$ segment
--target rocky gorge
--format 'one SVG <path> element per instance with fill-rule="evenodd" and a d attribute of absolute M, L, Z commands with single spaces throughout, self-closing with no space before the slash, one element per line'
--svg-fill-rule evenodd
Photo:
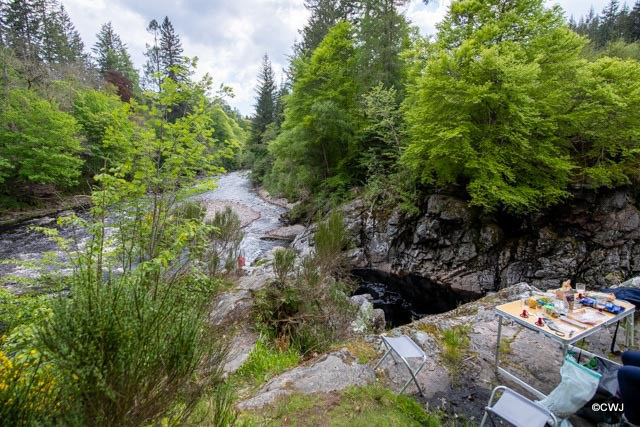
<path fill-rule="evenodd" d="M 484 214 L 464 200 L 451 195 L 433 194 L 426 200 L 421 215 L 407 216 L 394 209 L 366 204 L 361 200 L 355 200 L 343 208 L 345 219 L 354 241 L 350 256 L 354 268 L 377 270 L 410 282 L 430 292 L 442 288 L 449 289 L 466 301 L 523 281 L 542 289 L 557 287 L 563 280 L 571 279 L 573 283 L 581 282 L 594 289 L 610 286 L 640 273 L 640 213 L 638 201 L 633 192 L 629 191 L 575 192 L 573 198 L 565 204 L 536 215 L 524 217 Z M 294 241 L 293 246 L 305 252 L 310 242 L 313 227 Z"/>

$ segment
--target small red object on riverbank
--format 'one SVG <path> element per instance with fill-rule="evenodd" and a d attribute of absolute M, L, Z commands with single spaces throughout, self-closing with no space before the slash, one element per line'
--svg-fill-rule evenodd
<path fill-rule="evenodd" d="M 246 261 L 244 256 L 240 256 L 238 259 L 238 267 L 244 267 Z"/>

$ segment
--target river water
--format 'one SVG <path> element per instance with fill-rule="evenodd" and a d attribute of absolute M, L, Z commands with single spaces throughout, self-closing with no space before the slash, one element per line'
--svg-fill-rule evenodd
<path fill-rule="evenodd" d="M 47 216 L 23 222 L 14 226 L 0 229 L 0 281 L 3 277 L 6 286 L 15 287 L 18 278 L 26 278 L 37 279 L 43 272 L 50 271 L 64 274 L 72 271 L 63 264 L 38 265 L 45 255 L 49 253 L 60 263 L 64 263 L 66 257 L 56 244 L 39 232 L 31 228 L 36 227 L 57 228 L 60 236 L 68 238 L 75 234 L 82 241 L 87 235 L 81 230 L 74 230 L 70 228 L 61 228 L 56 225 L 57 217 L 70 214 L 70 212 L 64 212 L 57 215 Z M 241 244 L 241 250 L 246 259 L 246 265 L 249 265 L 276 246 L 286 246 L 288 242 L 273 238 L 267 233 L 284 225 L 279 218 L 286 210 L 285 208 L 269 203 L 260 198 L 253 190 L 246 171 L 228 173 L 217 178 L 217 188 L 192 198 L 209 202 L 228 202 L 245 207 L 260 216 L 244 228 L 245 236 Z M 75 212 L 81 216 L 86 216 L 86 212 Z"/>

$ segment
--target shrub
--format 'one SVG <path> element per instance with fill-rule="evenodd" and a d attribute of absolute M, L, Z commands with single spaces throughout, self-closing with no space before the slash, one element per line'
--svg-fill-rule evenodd
<path fill-rule="evenodd" d="M 295 250 L 288 248 L 279 248 L 274 252 L 273 269 L 279 283 L 284 284 L 290 272 L 292 272 L 295 264 L 296 254 Z"/>
<path fill-rule="evenodd" d="M 272 338 L 288 342 L 303 354 L 325 350 L 336 340 L 345 336 L 348 325 L 353 317 L 353 308 L 348 298 L 350 283 L 337 280 L 320 272 L 314 257 L 305 257 L 302 261 L 295 281 L 282 283 L 277 286 L 271 286 L 261 291 L 257 295 L 255 308 L 260 327 Z"/>
<path fill-rule="evenodd" d="M 241 222 L 237 214 L 228 206 L 224 211 L 215 213 L 214 217 L 205 222 L 209 229 L 207 236 L 210 242 L 204 256 L 204 261 L 207 267 L 208 276 L 212 279 L 218 277 L 225 271 L 228 273 L 235 271 L 237 267 L 237 261 L 240 255 L 240 244 L 244 236 Z"/>
<path fill-rule="evenodd" d="M 50 365 L 43 364 L 36 351 L 32 350 L 26 354 L 10 358 L 2 351 L 0 351 L 0 419 L 3 425 L 18 426 L 40 424 L 46 419 L 53 420 L 59 417 L 62 409 L 62 397 L 56 376 Z"/>
<path fill-rule="evenodd" d="M 204 220 L 206 213 L 206 207 L 202 203 L 195 201 L 189 201 L 181 204 L 177 206 L 174 210 L 173 214 L 176 218 L 185 220 L 202 221 Z"/>
<path fill-rule="evenodd" d="M 349 241 L 345 227 L 343 218 L 341 213 L 337 211 L 333 211 L 325 222 L 318 222 L 316 232 L 314 237 L 315 249 L 315 259 L 318 267 L 329 273 L 335 272 L 341 268 L 344 260 L 341 252 L 347 247 Z"/>
<path fill-rule="evenodd" d="M 179 398 L 187 403 L 184 407 L 185 413 L 192 409 L 202 389 L 213 381 L 219 374 L 218 370 L 225 353 L 223 345 L 208 335 L 204 326 L 204 317 L 201 311 L 193 308 L 167 283 L 162 288 L 154 287 L 145 282 L 144 273 L 139 277 L 123 277 L 119 284 L 80 283 L 72 289 L 72 298 L 62 298 L 53 305 L 54 316 L 48 324 L 40 329 L 38 336 L 41 350 L 56 363 L 65 376 L 67 383 L 75 386 L 75 401 L 86 422 L 97 425 L 137 425 L 155 420 L 166 412 L 170 404 Z"/>

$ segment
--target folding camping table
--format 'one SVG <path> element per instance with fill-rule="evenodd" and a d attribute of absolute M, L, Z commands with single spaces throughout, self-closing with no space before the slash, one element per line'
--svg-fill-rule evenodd
<path fill-rule="evenodd" d="M 512 321 L 532 331 L 543 334 L 560 344 L 563 350 L 563 357 L 566 355 L 568 350 L 573 348 L 574 343 L 595 333 L 608 325 L 627 319 L 627 347 L 631 348 L 633 344 L 633 335 L 634 331 L 633 316 L 635 310 L 635 306 L 629 302 L 618 300 L 614 302 L 616 305 L 623 306 L 625 310 L 616 315 L 603 311 L 602 321 L 594 325 L 583 330 L 569 324 L 565 324 L 561 319 L 553 319 L 555 323 L 570 327 L 578 331 L 578 332 L 571 336 L 559 336 L 545 324 L 537 327 L 536 323 L 538 316 L 532 312 L 527 319 L 520 316 L 522 312 L 522 300 L 518 300 L 495 307 L 499 318 L 497 337 L 495 359 L 495 366 L 496 374 L 501 374 L 523 387 L 533 394 L 540 398 L 544 398 L 546 396 L 536 389 L 505 369 L 499 366 L 500 346 L 503 319 Z M 591 308 L 585 308 L 588 310 L 598 310 Z"/>

